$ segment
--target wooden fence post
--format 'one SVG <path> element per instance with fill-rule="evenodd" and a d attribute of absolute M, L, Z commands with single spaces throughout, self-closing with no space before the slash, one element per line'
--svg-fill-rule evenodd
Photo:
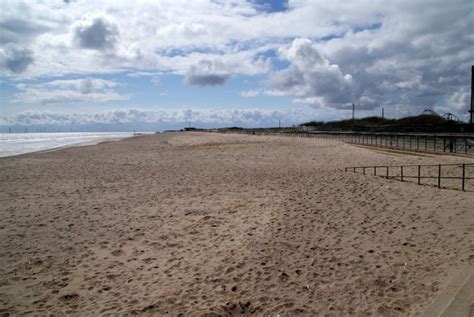
<path fill-rule="evenodd" d="M 441 188 L 441 164 L 439 164 L 438 167 L 438 188 Z"/>
<path fill-rule="evenodd" d="M 420 185 L 421 181 L 420 177 L 421 175 L 421 167 L 422 166 L 418 165 L 418 185 Z"/>

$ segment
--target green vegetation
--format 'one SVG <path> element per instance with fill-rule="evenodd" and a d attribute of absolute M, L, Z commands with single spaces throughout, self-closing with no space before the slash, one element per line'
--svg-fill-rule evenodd
<path fill-rule="evenodd" d="M 472 128 L 462 122 L 459 122 L 446 119 L 445 117 L 430 113 L 431 114 L 425 114 L 397 119 L 388 119 L 375 116 L 352 120 L 353 119 L 346 120 L 325 122 L 317 121 L 313 121 L 301 124 L 300 127 L 311 127 L 316 130 L 325 131 L 332 131 L 341 130 L 380 132 L 472 132 Z"/>
<path fill-rule="evenodd" d="M 388 119 L 375 116 L 352 120 L 351 119 L 338 121 L 324 122 L 313 121 L 301 124 L 301 126 L 326 127 L 335 128 L 344 128 L 356 126 L 372 126 L 395 125 L 401 126 L 412 125 L 431 125 L 446 124 L 453 121 L 449 121 L 441 116 L 429 114 L 430 115 L 422 115 L 409 117 L 405 117 L 400 119 Z"/>

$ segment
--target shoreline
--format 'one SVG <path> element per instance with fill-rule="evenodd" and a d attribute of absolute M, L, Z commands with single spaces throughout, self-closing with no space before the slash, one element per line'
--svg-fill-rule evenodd
<path fill-rule="evenodd" d="M 95 145 L 110 141 L 111 142 L 123 140 L 129 138 L 135 137 L 140 135 L 135 135 L 131 134 L 133 135 L 121 137 L 103 138 L 99 138 L 94 140 L 82 141 L 78 141 L 66 144 L 60 145 L 50 148 L 39 150 L 35 150 L 28 152 L 10 155 L 4 156 L 0 156 L 0 160 L 4 158 L 9 158 L 21 156 L 30 154 L 43 153 L 69 148 L 78 147 L 84 146 Z"/>
<path fill-rule="evenodd" d="M 76 143 L 73 143 L 64 145 L 49 149 L 42 150 L 31 152 L 15 155 L 16 156 L 25 154 L 31 154 L 52 152 L 64 149 L 81 147 L 86 146 L 90 146 L 107 143 L 110 142 L 115 142 L 120 141 L 131 138 L 139 137 L 139 135 L 133 135 L 126 137 L 108 138 L 96 140 L 86 141 L 80 141 Z"/>
<path fill-rule="evenodd" d="M 104 314 L 131 315 L 190 316 L 267 315 L 271 316 L 358 315 L 401 316 L 421 314 L 449 283 L 459 268 L 474 264 L 474 217 L 472 193 L 446 190 L 344 172 L 342 167 L 350 165 L 453 162 L 460 158 L 453 156 L 396 155 L 331 140 L 185 132 L 187 133 L 150 135 L 79 147 L 74 151 L 50 151 L 42 153 L 41 160 L 32 160 L 22 155 L 0 161 L 0 240 L 0 313 L 19 314 L 92 315 Z"/>

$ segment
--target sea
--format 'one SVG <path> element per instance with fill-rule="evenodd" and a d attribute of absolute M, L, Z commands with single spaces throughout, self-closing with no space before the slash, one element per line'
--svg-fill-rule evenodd
<path fill-rule="evenodd" d="M 0 133 L 0 157 L 13 156 L 33 152 L 48 150 L 66 146 L 75 146 L 87 144 L 95 144 L 105 140 L 126 138 L 133 136 L 132 132 L 58 132 L 54 133 Z"/>

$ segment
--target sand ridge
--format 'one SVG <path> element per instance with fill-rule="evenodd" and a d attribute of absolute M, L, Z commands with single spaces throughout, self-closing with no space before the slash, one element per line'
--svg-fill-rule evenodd
<path fill-rule="evenodd" d="M 226 316 L 254 315 L 259 316 L 369 315 L 402 316 L 419 314 L 440 291 L 459 266 L 474 263 L 474 198 L 472 193 L 446 190 L 344 172 L 344 167 L 352 165 L 453 163 L 460 159 L 452 156 L 398 156 L 329 140 L 198 133 L 180 133 L 145 136 L 114 142 L 0 160 L 0 312 L 19 314 L 91 315 Z"/>

